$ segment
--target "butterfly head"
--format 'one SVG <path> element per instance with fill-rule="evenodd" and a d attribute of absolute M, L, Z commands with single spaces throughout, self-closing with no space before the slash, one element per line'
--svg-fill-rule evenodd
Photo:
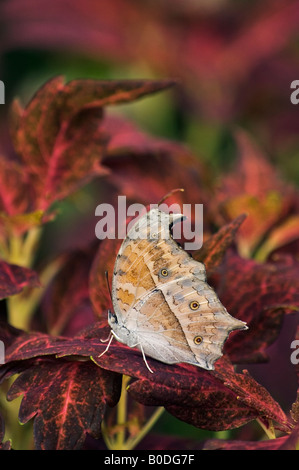
<path fill-rule="evenodd" d="M 118 322 L 117 315 L 109 309 L 108 312 L 108 322 L 112 329 L 113 329 L 113 328 Z"/>
<path fill-rule="evenodd" d="M 110 310 L 108 310 L 108 322 L 111 328 L 113 336 L 119 341 L 124 344 L 126 344 L 131 347 L 135 347 L 138 342 L 136 335 L 136 334 L 129 329 L 123 323 L 121 319 L 119 320 L 116 313 L 115 313 Z"/>
<path fill-rule="evenodd" d="M 119 341 L 123 342 L 121 338 L 122 337 L 121 333 L 122 329 L 122 326 L 119 324 L 117 316 L 114 312 L 109 309 L 108 312 L 108 322 L 111 328 L 111 331 L 115 338 Z"/>

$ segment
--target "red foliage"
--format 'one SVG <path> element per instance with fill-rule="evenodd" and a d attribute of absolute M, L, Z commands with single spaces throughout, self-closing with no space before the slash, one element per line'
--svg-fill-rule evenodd
<path fill-rule="evenodd" d="M 9 441 L 3 442 L 4 434 L 4 422 L 2 417 L 0 414 L 0 450 L 10 450 L 11 446 L 11 444 Z"/>
<path fill-rule="evenodd" d="M 2 299 L 16 294 L 22 291 L 24 287 L 39 287 L 40 285 L 37 273 L 27 268 L 22 267 L 15 265 L 6 263 L 5 261 L 0 260 L 0 299 Z"/>
<path fill-rule="evenodd" d="M 164 406 L 173 416 L 194 426 L 210 430 L 231 429 L 257 419 L 266 427 L 271 425 L 283 433 L 279 440 L 267 445 L 273 448 L 295 447 L 298 435 L 296 426 L 291 434 L 296 414 L 283 409 L 267 390 L 245 371 L 236 371 L 233 364 L 266 360 L 268 347 L 279 335 L 283 316 L 299 309 L 298 284 L 299 266 L 293 255 L 261 263 L 239 256 L 240 240 L 247 241 L 251 251 L 283 217 L 298 216 L 295 191 L 285 192 L 282 184 L 274 176 L 269 164 L 248 159 L 246 151 L 241 157 L 241 175 L 237 181 L 234 173 L 224 178 L 221 193 L 214 187 L 206 188 L 201 182 L 202 166 L 191 153 L 179 145 L 144 135 L 132 125 L 105 117 L 103 107 L 132 100 L 170 86 L 171 81 L 117 81 L 113 82 L 77 81 L 65 84 L 60 77 L 46 84 L 23 110 L 18 104 L 13 107 L 12 134 L 17 157 L 0 175 L 4 182 L 0 194 L 1 211 L 5 212 L 13 233 L 23 232 L 36 223 L 29 215 L 42 210 L 38 224 L 45 223 L 44 214 L 51 213 L 53 202 L 64 198 L 97 175 L 110 184 L 112 189 L 107 196 L 112 201 L 119 192 L 147 204 L 155 202 L 169 190 L 181 187 L 186 189 L 181 201 L 205 203 L 206 211 L 205 240 L 202 248 L 193 256 L 206 264 L 208 274 L 224 305 L 232 315 L 247 322 L 250 330 L 233 334 L 227 341 L 223 358 L 218 361 L 213 372 L 185 364 L 167 365 L 149 358 L 148 362 L 155 374 L 149 373 L 139 352 L 114 341 L 106 354 L 98 357 L 107 345 L 101 341 L 108 337 L 107 309 L 112 307 L 106 283 L 105 270 L 111 275 L 120 241 L 108 239 L 63 257 L 61 268 L 48 287 L 39 306 L 39 316 L 29 332 L 17 330 L 4 321 L 0 327 L 0 339 L 6 345 L 6 363 L 0 367 L 0 380 L 19 374 L 8 393 L 8 400 L 23 394 L 20 410 L 20 419 L 23 423 L 33 418 L 36 449 L 75 449 L 83 447 L 87 435 L 100 440 L 100 424 L 107 406 L 115 406 L 120 396 L 122 374 L 132 378 L 127 389 L 130 397 L 140 404 Z M 26 268 L 17 267 L 0 261 L 0 285 L 1 297 L 13 296 L 26 286 L 37 286 L 37 274 Z M 251 196 L 263 201 L 274 186 L 280 204 L 265 210 L 260 218 L 260 207 L 245 217 L 238 204 L 229 212 L 241 191 L 251 210 Z M 227 443 L 223 448 L 261 448 L 261 443 Z M 248 151 L 251 145 L 249 138 L 242 136 L 241 147 Z M 3 222 L 1 234 L 8 240 L 11 232 Z M 220 445 L 215 441 L 206 443 L 206 447 L 215 448 Z M 265 223 L 251 230 L 263 217 Z M 251 180 L 259 182 L 252 188 Z M 171 165 L 176 171 L 168 172 Z"/>
<path fill-rule="evenodd" d="M 46 0 L 11 0 L 0 4 L 0 16 L 4 22 L 1 47 L 6 51 L 24 48 L 80 54 L 107 62 L 111 68 L 124 64 L 143 70 L 145 66 L 155 76 L 172 76 L 181 78 L 185 85 L 179 102 L 185 102 L 195 115 L 200 114 L 206 121 L 227 122 L 237 117 L 242 119 L 253 118 L 254 131 L 267 139 L 269 146 L 285 145 L 285 136 L 294 137 L 298 132 L 297 109 L 284 97 L 291 82 L 298 74 L 298 63 L 296 55 L 296 43 L 299 13 L 297 0 L 253 1 L 246 4 L 225 2 L 201 3 L 163 0 L 158 3 L 148 0 L 136 4 L 129 0 L 115 0 L 99 4 L 93 0 L 73 0 L 72 14 L 69 13 L 69 4 L 67 0 L 52 0 L 50 5 Z"/>
<path fill-rule="evenodd" d="M 32 194 L 27 207 L 44 210 L 54 201 L 63 198 L 96 175 L 102 175 L 108 173 L 101 163 L 102 157 L 106 154 L 107 137 L 106 132 L 102 128 L 103 112 L 103 106 L 111 105 L 131 101 L 169 86 L 173 83 L 169 81 L 154 82 L 148 81 L 140 81 L 98 82 L 93 80 L 73 81 L 65 85 L 62 77 L 53 79 L 40 89 L 24 110 L 15 100 L 12 112 L 12 137 L 16 151 L 20 157 L 20 165 L 19 170 L 26 174 Z"/>
<path fill-rule="evenodd" d="M 299 238 L 298 197 L 298 190 L 285 182 L 280 176 L 277 171 L 265 157 L 262 152 L 252 141 L 244 131 L 240 131 L 235 134 L 238 151 L 237 163 L 232 171 L 222 179 L 214 204 L 215 208 L 213 215 L 219 222 L 234 219 L 242 212 L 246 212 L 247 218 L 238 231 L 237 237 L 240 253 L 248 257 L 254 254 L 264 261 L 271 252 Z"/>
<path fill-rule="evenodd" d="M 94 366 L 91 362 L 73 361 L 59 361 L 51 360 L 36 361 L 16 379 L 8 393 L 8 400 L 12 400 L 20 395 L 23 395 L 22 404 L 20 408 L 19 418 L 21 423 L 25 423 L 34 417 L 36 447 L 40 449 L 76 449 L 81 448 L 85 441 L 86 433 L 96 438 L 100 438 L 100 424 L 104 414 L 106 404 L 113 406 L 118 402 L 121 378 L 117 375 Z"/>

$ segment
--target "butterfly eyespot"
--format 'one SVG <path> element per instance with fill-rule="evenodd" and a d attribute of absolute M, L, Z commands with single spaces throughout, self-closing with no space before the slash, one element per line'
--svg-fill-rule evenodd
<path fill-rule="evenodd" d="M 167 269 L 166 268 L 162 268 L 160 271 L 161 276 L 166 277 L 167 277 L 169 273 Z"/>
<path fill-rule="evenodd" d="M 195 336 L 194 339 L 194 343 L 197 345 L 201 344 L 201 343 L 203 340 L 201 336 Z"/>
<path fill-rule="evenodd" d="M 191 301 L 189 305 L 189 306 L 191 309 L 192 310 L 196 310 L 198 309 L 200 305 L 198 301 Z"/>

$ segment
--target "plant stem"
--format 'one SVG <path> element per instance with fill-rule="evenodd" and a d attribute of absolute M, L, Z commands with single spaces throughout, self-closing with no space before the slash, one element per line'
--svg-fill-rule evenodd
<path fill-rule="evenodd" d="M 117 422 L 120 426 L 120 430 L 118 432 L 116 437 L 115 442 L 116 449 L 120 450 L 125 448 L 125 424 L 127 420 L 127 401 L 128 395 L 126 389 L 128 383 L 131 378 L 127 376 L 123 376 L 122 384 L 121 397 L 117 407 Z"/>
<path fill-rule="evenodd" d="M 32 316 L 44 293 L 51 280 L 60 268 L 63 258 L 59 258 L 48 264 L 40 274 L 39 278 L 41 283 L 41 287 L 31 289 L 29 293 L 25 290 L 19 294 L 7 298 L 7 302 L 9 319 L 9 323 L 13 326 L 24 330 L 28 330 Z M 50 334 L 56 334 L 56 331 L 51 331 Z"/>
<path fill-rule="evenodd" d="M 9 240 L 9 255 L 8 262 L 12 264 L 16 264 L 18 265 L 25 266 L 24 261 L 22 255 L 22 237 L 18 235 L 11 235 L 10 239 Z"/>
<path fill-rule="evenodd" d="M 44 292 L 50 281 L 60 268 L 62 259 L 58 258 L 46 266 L 39 276 L 41 284 L 41 287 L 28 290 L 27 288 L 19 294 L 9 297 L 7 301 L 9 319 L 9 323 L 15 327 L 20 329 L 27 330 L 29 326 L 32 316 Z M 20 235 L 11 235 L 9 242 L 9 250 L 7 258 L 7 262 L 28 268 L 32 268 L 37 248 L 42 232 L 42 227 L 37 226 L 30 229 L 24 237 Z"/>
<path fill-rule="evenodd" d="M 127 450 L 131 450 L 135 448 L 144 437 L 154 425 L 164 411 L 164 407 L 158 407 L 156 410 L 147 422 L 140 431 L 138 435 L 134 438 L 130 438 L 127 440 L 125 449 Z"/>
<path fill-rule="evenodd" d="M 258 418 L 257 417 L 257 421 L 264 431 L 269 439 L 274 439 L 276 438 L 275 431 L 272 421 L 273 420 L 269 420 L 269 426 L 267 427 L 264 423 L 263 421 Z"/>
<path fill-rule="evenodd" d="M 24 240 L 22 247 L 22 255 L 27 267 L 32 267 L 37 248 L 39 243 L 42 232 L 42 227 L 32 227 L 28 232 Z"/>
<path fill-rule="evenodd" d="M 164 407 L 158 407 L 151 417 L 146 423 L 139 431 L 138 436 L 130 437 L 126 440 L 127 414 L 128 399 L 127 390 L 127 385 L 130 379 L 131 378 L 127 376 L 123 376 L 123 379 L 121 395 L 118 405 L 117 410 L 117 421 L 116 425 L 117 431 L 116 437 L 114 439 L 109 437 L 107 428 L 103 422 L 102 425 L 102 434 L 105 442 L 107 446 L 110 450 L 130 450 L 134 449 L 145 436 L 153 426 L 164 411 Z"/>
<path fill-rule="evenodd" d="M 36 250 L 42 231 L 42 227 L 32 227 L 28 232 L 26 236 L 24 237 L 20 235 L 11 235 L 9 241 L 9 247 L 8 262 L 29 268 L 32 267 L 35 255 Z"/>
<path fill-rule="evenodd" d="M 9 252 L 8 245 L 6 241 L 7 240 L 2 240 L 2 242 L 0 244 L 0 255 L 3 260 L 8 260 L 9 256 Z"/>

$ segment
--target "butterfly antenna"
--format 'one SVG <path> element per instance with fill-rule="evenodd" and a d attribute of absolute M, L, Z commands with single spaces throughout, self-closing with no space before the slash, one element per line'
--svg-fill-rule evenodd
<path fill-rule="evenodd" d="M 158 206 L 172 195 L 173 193 L 178 192 L 184 192 L 184 189 L 182 188 L 177 188 L 175 189 L 174 189 L 170 191 L 164 196 L 162 198 L 158 203 Z"/>
<path fill-rule="evenodd" d="M 113 338 L 112 330 L 111 332 L 110 330 L 109 336 L 105 339 L 101 339 L 99 340 L 103 343 L 108 341 L 108 343 L 107 348 L 97 357 L 100 357 L 105 354 L 108 350 L 110 346 L 111 342 Z M 112 294 L 111 289 L 109 283 L 108 275 L 108 271 L 105 271 L 105 275 L 107 286 L 107 288 L 112 302 Z M 109 309 L 108 312 L 109 314 Z"/>
<path fill-rule="evenodd" d="M 107 288 L 112 302 L 112 294 L 109 282 L 108 273 L 108 271 L 105 271 L 105 275 L 107 286 Z"/>

